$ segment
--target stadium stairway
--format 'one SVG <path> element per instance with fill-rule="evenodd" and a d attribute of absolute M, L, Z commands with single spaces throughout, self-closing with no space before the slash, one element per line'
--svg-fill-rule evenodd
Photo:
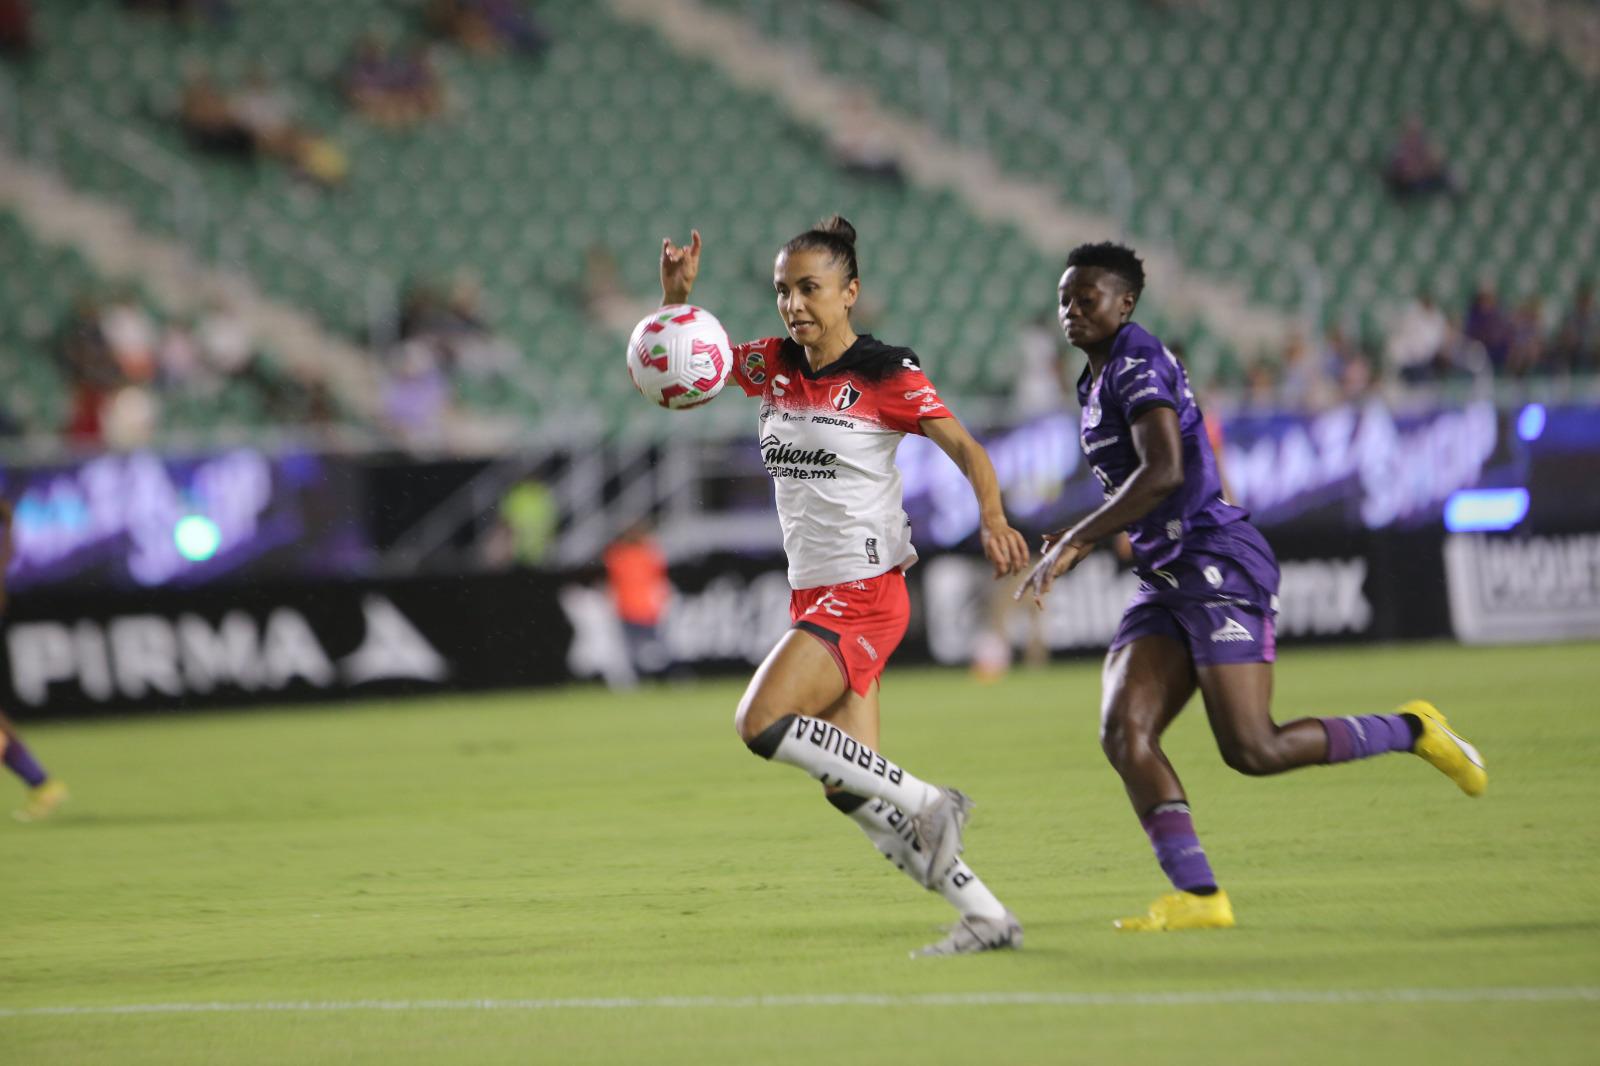
<path fill-rule="evenodd" d="M 1555 53 L 1553 20 L 1543 45 L 1531 45 L 1484 9 L 1501 0 L 1345 0 L 1217 0 L 1205 4 L 1104 3 L 1082 0 L 884 0 L 882 27 L 939 55 L 957 97 L 979 97 L 1000 83 L 1070 119 L 1078 137 L 1119 146 L 1137 180 L 1130 228 L 1139 241 L 1165 232 L 1193 268 L 1238 279 L 1256 301 L 1291 306 L 1294 279 L 1281 254 L 1242 256 L 1207 223 L 1216 211 L 1242 215 L 1312 248 L 1326 282 L 1326 320 L 1376 332 L 1387 302 L 1408 298 L 1425 285 L 1456 307 L 1472 284 L 1486 279 L 1513 301 L 1543 293 L 1564 300 L 1578 279 L 1600 267 L 1600 139 L 1593 134 L 1600 84 Z M 1457 179 L 1457 194 L 1397 200 L 1381 177 L 1384 160 L 1407 117 L 1417 116 Z M 1002 168 L 1077 191 L 1089 187 L 1021 129 L 996 129 L 991 149 Z M 829 69 L 864 78 L 886 94 L 904 90 L 901 72 L 864 54 L 865 42 L 844 40 L 823 55 Z M 832 7 L 708 0 L 748 14 L 765 27 L 807 26 L 806 15 Z"/>
<path fill-rule="evenodd" d="M 979 218 L 1016 228 L 1045 258 L 1058 263 L 1076 243 L 1121 235 L 1118 221 L 1070 201 L 1058 185 L 1008 168 L 993 154 L 958 144 L 928 125 L 904 118 L 869 86 L 832 74 L 818 66 L 805 48 L 761 33 L 738 9 L 694 0 L 606 0 L 619 19 L 651 26 L 682 53 L 715 64 L 744 89 L 774 96 L 795 122 L 816 125 L 825 135 L 841 113 L 884 134 L 913 182 L 947 192 Z M 1278 345 L 1289 332 L 1294 318 L 1284 310 L 1252 300 L 1241 287 L 1194 270 L 1170 249 L 1144 241 L 1139 247 L 1150 275 L 1161 287 L 1164 312 L 1181 319 L 1199 319 L 1225 343 L 1248 351 Z M 1053 275 L 1042 283 L 1053 286 Z"/>
<path fill-rule="evenodd" d="M 1051 306 L 1062 248 L 1044 249 L 1014 218 L 991 218 L 948 186 L 894 185 L 853 176 L 829 162 L 825 137 L 770 98 L 733 82 L 716 62 L 684 57 L 654 31 L 622 19 L 607 4 L 540 7 L 557 43 L 541 61 L 475 57 L 445 46 L 436 53 L 453 104 L 438 120 L 400 132 L 373 127 L 345 108 L 337 89 L 340 60 L 369 28 L 395 36 L 415 31 L 417 5 L 360 0 L 333 5 L 307 0 L 241 7 L 227 26 L 183 29 L 131 16 L 110 0 L 39 8 L 46 48 L 19 89 L 25 114 L 72 131 L 80 126 L 67 106 L 89 108 L 185 163 L 211 208 L 207 216 L 244 220 L 208 242 L 232 244 L 230 259 L 275 300 L 310 311 L 333 332 L 359 337 L 367 324 L 359 290 L 325 286 L 307 263 L 333 257 L 354 276 L 441 277 L 465 269 L 479 276 L 488 320 L 522 352 L 522 361 L 504 384 L 458 383 L 478 418 L 549 429 L 575 415 L 603 419 L 615 432 L 720 432 L 747 424 L 739 405 L 713 405 L 691 420 L 642 410 L 621 365 L 618 332 L 586 317 L 582 297 L 586 254 L 610 254 L 623 289 L 642 300 L 653 298 L 658 239 L 699 226 L 709 242 L 699 290 L 738 337 L 774 331 L 769 272 L 773 248 L 809 221 L 842 208 L 860 227 L 874 330 L 918 349 L 941 385 L 978 422 L 985 403 L 1009 398 L 1016 332 Z M 348 186 L 331 195 L 310 194 L 277 167 L 245 167 L 193 153 L 172 118 L 183 71 L 199 59 L 232 84 L 259 60 L 294 94 L 308 120 L 338 139 L 353 161 Z M 92 145 L 61 144 L 54 163 L 75 186 L 129 209 L 145 230 L 179 237 L 163 188 L 136 180 Z M 1174 322 L 1163 292 L 1148 300 L 1144 315 L 1158 330 Z M 925 254 L 935 247 L 963 249 L 957 278 L 947 256 Z M 659 178 L 664 160 L 676 167 L 676 181 Z M 1185 328 L 1194 352 L 1207 333 Z"/>
<path fill-rule="evenodd" d="M 89 266 L 96 283 L 135 284 L 169 315 L 199 315 L 210 300 L 224 294 L 263 348 L 285 366 L 314 376 L 330 385 L 344 411 L 359 423 L 376 421 L 376 377 L 368 354 L 326 329 L 313 318 L 264 294 L 249 278 L 198 261 L 191 250 L 180 243 L 142 230 L 130 213 L 98 197 L 78 192 L 55 176 L 0 149 L 0 205 L 9 210 L 44 243 L 67 248 Z M 54 410 L 53 401 L 29 401 L 29 410 Z"/>

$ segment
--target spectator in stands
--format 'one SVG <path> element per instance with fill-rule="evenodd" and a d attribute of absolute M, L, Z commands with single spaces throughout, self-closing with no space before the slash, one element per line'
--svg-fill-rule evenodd
<path fill-rule="evenodd" d="M 1542 373 L 1547 369 L 1545 364 L 1546 342 L 1542 302 L 1535 296 L 1522 301 L 1510 318 L 1508 325 L 1506 371 L 1508 375 L 1519 378 Z"/>
<path fill-rule="evenodd" d="M 196 330 L 198 342 L 207 367 L 224 380 L 242 377 L 248 372 L 255 356 L 256 346 L 249 325 L 226 297 L 219 296 L 210 302 L 200 317 Z"/>
<path fill-rule="evenodd" d="M 1439 377 L 1450 332 L 1449 320 L 1428 291 L 1423 290 L 1396 314 L 1387 338 L 1385 352 L 1387 369 L 1402 382 L 1413 385 Z"/>
<path fill-rule="evenodd" d="M 1269 410 L 1275 407 L 1278 401 L 1278 384 L 1276 370 L 1276 362 L 1268 358 L 1258 356 L 1244 366 L 1244 402 L 1248 407 L 1260 410 Z"/>
<path fill-rule="evenodd" d="M 1435 193 L 1456 194 L 1459 189 L 1440 152 L 1427 134 L 1419 118 L 1413 116 L 1407 119 L 1385 162 L 1383 173 L 1392 193 L 1403 200 Z"/>
<path fill-rule="evenodd" d="M 131 292 L 119 290 L 99 307 L 100 333 L 124 383 L 143 385 L 153 381 L 157 371 L 156 354 L 158 335 L 156 321 Z"/>
<path fill-rule="evenodd" d="M 1510 347 L 1511 329 L 1509 320 L 1501 308 L 1495 289 L 1489 283 L 1481 283 L 1473 293 L 1466 313 L 1463 330 L 1466 337 L 1482 346 L 1493 373 L 1498 375 L 1504 370 Z"/>
<path fill-rule="evenodd" d="M 186 318 L 179 318 L 166 324 L 157 347 L 158 381 L 164 390 L 191 392 L 209 392 L 215 390 L 215 378 L 209 374 L 192 321 Z"/>
<path fill-rule="evenodd" d="M 489 54 L 510 50 L 531 58 L 539 58 L 549 49 L 552 40 L 549 32 L 529 11 L 527 5 L 513 0 L 430 0 L 424 15 L 425 23 L 433 34 L 452 40 L 473 52 Z"/>
<path fill-rule="evenodd" d="M 69 407 L 65 431 L 72 440 L 95 444 L 101 438 L 101 412 L 107 396 L 123 383 L 121 372 L 112 356 L 101 328 L 99 304 L 94 297 L 86 294 L 78 298 L 60 331 L 56 352 L 70 391 Z"/>
<path fill-rule="evenodd" d="M 256 64 L 250 69 L 243 86 L 228 99 L 229 111 L 234 120 L 251 135 L 255 149 L 264 155 L 286 157 L 290 156 L 295 132 L 295 105 L 288 92 L 276 84 L 263 66 Z"/>
<path fill-rule="evenodd" d="M 126 384 L 110 394 L 106 399 L 100 415 L 100 431 L 103 444 L 118 450 L 132 450 L 147 447 L 153 440 L 160 416 L 159 400 L 150 389 L 142 385 Z"/>
<path fill-rule="evenodd" d="M 1074 376 L 1066 351 L 1060 342 L 1062 335 L 1053 313 L 1042 313 L 1024 327 L 1018 338 L 1018 353 L 1019 363 L 1014 380 L 1011 408 L 1014 417 L 1023 420 L 1064 411 L 1076 406 Z"/>
<path fill-rule="evenodd" d="M 424 339 L 413 339 L 399 345 L 392 357 L 393 368 L 384 387 L 383 408 L 385 419 L 405 439 L 413 443 L 428 443 L 436 440 L 441 432 L 452 401 L 450 383 L 441 367 L 433 344 Z"/>
<path fill-rule="evenodd" d="M 1298 411 L 1311 411 L 1320 410 L 1332 405 L 1336 397 L 1337 387 L 1329 374 L 1325 356 L 1316 349 L 1307 333 L 1297 329 L 1292 332 L 1283 353 L 1277 376 L 1277 392 L 1279 404 L 1285 408 Z"/>
<path fill-rule="evenodd" d="M 478 377 L 502 377 L 510 374 L 519 358 L 516 349 L 494 333 L 488 324 L 481 307 L 481 290 L 475 277 L 464 272 L 456 276 L 447 291 L 430 282 L 414 282 L 407 289 L 402 302 L 400 334 L 403 341 L 421 340 L 427 342 L 443 370 Z"/>
<path fill-rule="evenodd" d="M 208 69 L 200 65 L 194 65 L 188 70 L 180 98 L 180 123 L 190 142 L 199 150 L 241 158 L 252 158 L 255 148 L 255 138 L 250 129 L 236 117 L 227 96 L 217 84 Z"/>
<path fill-rule="evenodd" d="M 1337 397 L 1340 402 L 1349 403 L 1359 402 L 1367 397 L 1375 384 L 1374 363 L 1372 358 L 1342 325 L 1336 324 L 1329 329 L 1325 338 L 1328 353 L 1324 364 L 1330 367 L 1337 387 Z"/>
<path fill-rule="evenodd" d="M 897 157 L 893 142 L 872 109 L 866 94 L 855 92 L 849 95 L 830 127 L 829 134 L 830 151 L 837 166 L 849 173 L 897 187 L 904 186 L 906 179 Z"/>
<path fill-rule="evenodd" d="M 1600 306 L 1596 306 L 1594 281 L 1586 279 L 1579 283 L 1571 307 L 1558 324 L 1552 346 L 1552 364 L 1555 369 L 1571 373 L 1592 373 L 1600 371 Z"/>
<path fill-rule="evenodd" d="M 0 0 L 0 57 L 22 60 L 31 57 L 36 43 L 32 28 L 32 14 L 29 0 Z"/>
<path fill-rule="evenodd" d="M 363 116 L 382 125 L 395 126 L 414 125 L 440 113 L 444 103 L 443 88 L 426 45 L 417 45 L 401 53 L 391 49 L 376 34 L 366 34 L 358 43 L 341 79 L 347 100 Z"/>

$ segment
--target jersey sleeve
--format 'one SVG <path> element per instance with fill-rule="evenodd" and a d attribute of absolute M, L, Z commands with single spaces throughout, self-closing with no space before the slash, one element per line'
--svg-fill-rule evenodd
<path fill-rule="evenodd" d="M 1103 395 L 1109 392 L 1110 401 L 1121 409 L 1129 426 L 1148 410 L 1158 407 L 1179 408 L 1179 397 L 1183 387 L 1176 361 L 1160 347 L 1141 347 L 1120 356 L 1105 372 L 1109 378 L 1109 390 L 1102 389 Z"/>
<path fill-rule="evenodd" d="M 878 402 L 878 415 L 883 425 L 900 432 L 922 434 L 920 420 L 955 417 L 939 397 L 935 388 L 921 369 L 909 361 L 899 372 L 884 380 Z"/>
<path fill-rule="evenodd" d="M 775 360 L 782 341 L 780 337 L 772 337 L 735 344 L 732 349 L 733 361 L 731 375 L 748 397 L 759 397 L 764 393 L 767 382 L 773 370 L 771 363 Z"/>

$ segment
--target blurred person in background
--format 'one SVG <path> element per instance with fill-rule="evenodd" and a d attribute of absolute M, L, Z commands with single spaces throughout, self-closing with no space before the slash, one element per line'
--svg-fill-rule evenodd
<path fill-rule="evenodd" d="M 35 822 L 48 818 L 69 796 L 65 784 L 49 774 L 33 755 L 14 725 L 4 713 L 0 711 L 0 761 L 22 781 L 27 790 L 23 806 L 12 813 L 18 821 Z M 0 499 L 0 617 L 5 611 L 7 573 L 12 557 L 14 512 L 11 502 Z"/>
<path fill-rule="evenodd" d="M 1450 334 L 1449 319 L 1427 291 L 1423 290 L 1400 309 L 1394 317 L 1385 346 L 1386 368 L 1399 380 L 1407 384 L 1418 384 L 1438 378 Z"/>
<path fill-rule="evenodd" d="M 416 445 L 437 442 L 444 429 L 446 417 L 452 405 L 453 393 L 449 379 L 440 364 L 435 346 L 430 340 L 420 338 L 407 341 L 398 346 L 391 357 L 392 368 L 383 388 L 383 412 L 388 423 L 404 439 Z"/>
<path fill-rule="evenodd" d="M 424 23 L 434 35 L 449 38 L 470 51 L 482 54 L 493 54 L 507 49 L 536 60 L 548 50 L 552 42 L 551 34 L 534 16 L 528 4 L 512 0 L 429 0 L 424 12 Z"/>
<path fill-rule="evenodd" d="M 1548 368 L 1546 364 L 1546 336 L 1542 301 L 1536 296 L 1530 296 L 1519 304 L 1508 323 L 1506 372 L 1509 377 L 1521 378 L 1544 373 Z"/>
<path fill-rule="evenodd" d="M 1336 390 L 1327 373 L 1326 363 L 1305 331 L 1297 329 L 1293 331 L 1283 352 L 1277 372 L 1276 390 L 1279 406 L 1287 410 L 1302 412 L 1322 410 L 1332 403 Z"/>
<path fill-rule="evenodd" d="M 367 33 L 358 41 L 339 79 L 348 104 L 365 118 L 382 125 L 398 127 L 415 125 L 440 113 L 444 106 L 444 90 L 426 45 L 416 44 L 401 50 L 392 48 L 376 33 Z"/>
<path fill-rule="evenodd" d="M 906 179 L 898 159 L 893 141 L 870 106 L 870 96 L 861 92 L 852 92 L 829 129 L 830 150 L 835 164 L 844 171 L 898 188 L 904 186 Z"/>
<path fill-rule="evenodd" d="M 1552 346 L 1552 363 L 1558 369 L 1570 373 L 1586 374 L 1600 371 L 1600 304 L 1596 303 L 1594 281 L 1586 279 L 1579 283 L 1570 308 L 1558 324 Z"/>
<path fill-rule="evenodd" d="M 229 99 L 206 66 L 197 63 L 188 65 L 179 101 L 179 123 L 192 146 L 201 151 L 242 159 L 253 158 L 256 145 L 252 132 L 234 113 Z"/>
<path fill-rule="evenodd" d="M 1399 199 L 1407 200 L 1438 193 L 1454 194 L 1459 191 L 1455 180 L 1448 168 L 1441 153 L 1427 133 L 1419 116 L 1408 117 L 1388 154 L 1383 169 L 1383 175 L 1392 193 Z"/>
<path fill-rule="evenodd" d="M 156 321 L 131 291 L 120 290 L 100 305 L 100 331 L 122 378 L 127 383 L 140 385 L 153 381 L 157 370 L 156 350 L 159 341 Z"/>
<path fill-rule="evenodd" d="M 207 368 L 225 380 L 237 378 L 246 373 L 255 354 L 255 341 L 248 323 L 226 296 L 218 295 L 208 302 L 196 325 L 196 337 Z"/>
<path fill-rule="evenodd" d="M 1025 325 L 1018 337 L 1018 364 L 1014 375 L 1011 408 L 1013 418 L 1020 421 L 1068 410 L 1071 387 L 1066 354 L 1059 342 L 1059 333 L 1047 315 L 1040 315 Z"/>
<path fill-rule="evenodd" d="M 1482 346 L 1493 372 L 1497 377 L 1505 368 L 1511 341 L 1511 323 L 1501 307 L 1495 288 L 1486 282 L 1479 284 L 1471 296 L 1463 324 L 1463 331 L 1466 337 Z"/>
<path fill-rule="evenodd" d="M 622 627 L 631 663 L 638 676 L 647 678 L 661 674 L 669 664 L 668 654 L 660 643 L 659 626 L 672 595 L 666 556 L 645 523 L 638 523 L 623 533 L 603 553 L 609 595 Z"/>

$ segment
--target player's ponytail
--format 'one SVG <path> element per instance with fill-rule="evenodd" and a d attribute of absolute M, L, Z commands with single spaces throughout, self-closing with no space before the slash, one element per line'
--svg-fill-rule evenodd
<path fill-rule="evenodd" d="M 856 249 L 856 231 L 852 224 L 840 215 L 836 214 L 787 242 L 782 250 L 787 253 L 805 250 L 826 251 L 844 269 L 846 283 L 859 277 Z"/>

